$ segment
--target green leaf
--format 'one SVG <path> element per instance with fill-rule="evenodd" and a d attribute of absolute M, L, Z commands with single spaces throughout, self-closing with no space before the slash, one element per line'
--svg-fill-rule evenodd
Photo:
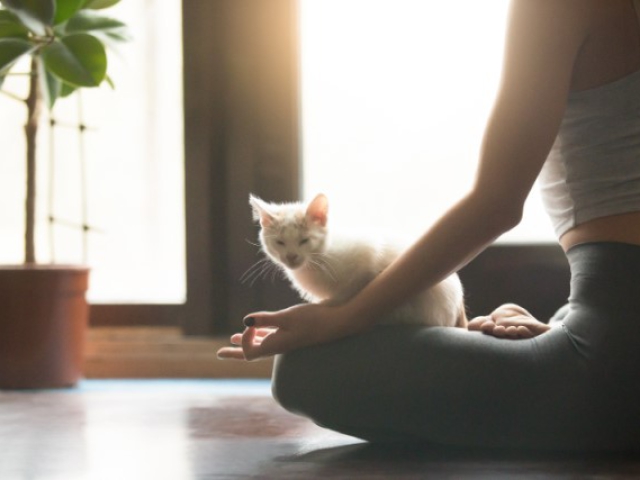
<path fill-rule="evenodd" d="M 105 80 L 105 82 L 109 85 L 112 90 L 115 90 L 115 84 L 112 78 L 108 75 L 106 75 Z"/>
<path fill-rule="evenodd" d="M 83 32 L 92 34 L 102 42 L 107 47 L 117 49 L 118 44 L 130 41 L 130 36 L 127 28 L 125 24 L 118 20 L 102 16 L 94 12 L 88 11 L 80 11 L 73 18 L 69 20 L 65 26 L 67 32 Z"/>
<path fill-rule="evenodd" d="M 64 82 L 79 87 L 91 87 L 98 86 L 103 80 L 106 74 L 107 60 L 105 49 L 101 42 L 91 35 L 79 33 L 55 41 L 42 49 L 42 54 L 46 68 Z"/>
<path fill-rule="evenodd" d="M 42 36 L 46 35 L 46 26 L 52 25 L 55 11 L 55 0 L 1 0 L 6 7 L 18 16 L 20 20 L 25 26 L 36 34 Z"/>
<path fill-rule="evenodd" d="M 47 70 L 41 58 L 38 58 L 38 66 L 39 78 L 41 89 L 45 103 L 50 110 L 52 109 L 58 97 L 60 96 L 61 84 L 60 80 L 58 79 Z"/>
<path fill-rule="evenodd" d="M 0 75 L 6 74 L 17 60 L 24 55 L 32 51 L 34 47 L 27 41 L 19 38 L 0 38 Z"/>
<path fill-rule="evenodd" d="M 61 89 L 59 95 L 60 98 L 66 98 L 77 90 L 77 87 L 75 87 L 66 83 L 62 82 L 61 83 Z"/>
<path fill-rule="evenodd" d="M 27 12 L 32 16 L 41 22 L 51 26 L 52 21 L 53 21 L 55 9 L 55 0 L 2 0 L 2 2 L 6 7 L 14 12 L 23 11 Z"/>
<path fill-rule="evenodd" d="M 120 2 L 120 0 L 87 0 L 82 8 L 87 9 L 93 9 L 95 10 L 108 8 Z"/>
<path fill-rule="evenodd" d="M 85 0 L 56 0 L 56 6 L 55 15 L 53 23 L 56 25 L 61 23 L 67 20 L 73 16 L 78 10 L 84 6 Z"/>
<path fill-rule="evenodd" d="M 126 29 L 126 25 L 121 21 L 106 17 L 100 16 L 93 12 L 80 11 L 68 21 L 66 28 L 67 33 L 82 32 L 91 32 L 100 31 L 105 32 L 116 31 Z"/>
<path fill-rule="evenodd" d="M 14 14 L 7 10 L 0 10 L 0 38 L 9 37 L 13 37 L 27 39 L 29 31 Z"/>

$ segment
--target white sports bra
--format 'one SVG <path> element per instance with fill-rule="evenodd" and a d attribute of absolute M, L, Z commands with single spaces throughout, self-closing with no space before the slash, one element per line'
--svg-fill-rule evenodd
<path fill-rule="evenodd" d="M 576 225 L 605 216 L 640 211 L 640 70 L 614 82 L 597 88 L 570 94 L 566 111 L 555 142 L 538 178 L 544 206 L 551 219 L 557 236 L 561 236 Z M 634 0 L 637 12 L 640 20 L 640 0 Z"/>

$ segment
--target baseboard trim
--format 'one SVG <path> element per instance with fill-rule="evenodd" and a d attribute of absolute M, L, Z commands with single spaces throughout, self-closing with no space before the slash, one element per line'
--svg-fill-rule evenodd
<path fill-rule="evenodd" d="M 269 360 L 254 362 L 220 361 L 216 356 L 216 352 L 219 348 L 228 344 L 228 338 L 195 337 L 183 335 L 181 329 L 172 327 L 91 327 L 88 332 L 85 351 L 84 372 L 85 378 L 266 378 L 270 378 L 273 362 Z"/>

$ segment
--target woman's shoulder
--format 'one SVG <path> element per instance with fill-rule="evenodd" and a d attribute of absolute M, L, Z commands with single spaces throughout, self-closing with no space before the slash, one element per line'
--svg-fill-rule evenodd
<path fill-rule="evenodd" d="M 590 0 L 592 8 L 587 35 L 575 63 L 572 85 L 572 91 L 580 91 L 592 89 L 616 81 L 640 69 L 640 0 Z"/>

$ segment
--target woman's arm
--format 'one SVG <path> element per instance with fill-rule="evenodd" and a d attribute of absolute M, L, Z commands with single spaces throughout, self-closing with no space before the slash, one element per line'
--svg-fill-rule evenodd
<path fill-rule="evenodd" d="M 563 116 L 570 87 L 574 62 L 588 34 L 591 2 L 582 0 L 517 0 L 512 3 L 509 22 L 501 87 L 485 133 L 476 179 L 471 191 L 436 223 L 417 243 L 347 305 L 350 317 L 368 323 L 420 291 L 433 285 L 464 266 L 498 237 L 519 223 L 524 203 L 540 171 L 553 143 Z"/>
<path fill-rule="evenodd" d="M 425 288 L 429 288 L 464 266 L 503 233 L 519 223 L 524 203 L 555 139 L 564 111 L 571 83 L 574 62 L 588 34 L 593 0 L 513 0 L 510 12 L 501 87 L 485 133 L 475 181 L 471 191 L 447 212 L 408 250 L 347 304 L 339 307 L 299 306 L 279 312 L 254 314 L 251 321 L 258 327 L 276 327 L 275 331 L 257 331 L 251 326 L 242 337 L 236 335 L 232 341 L 243 346 L 243 355 L 236 349 L 222 349 L 222 358 L 255 358 L 336 339 L 365 329 L 375 324 L 379 318 Z"/>

